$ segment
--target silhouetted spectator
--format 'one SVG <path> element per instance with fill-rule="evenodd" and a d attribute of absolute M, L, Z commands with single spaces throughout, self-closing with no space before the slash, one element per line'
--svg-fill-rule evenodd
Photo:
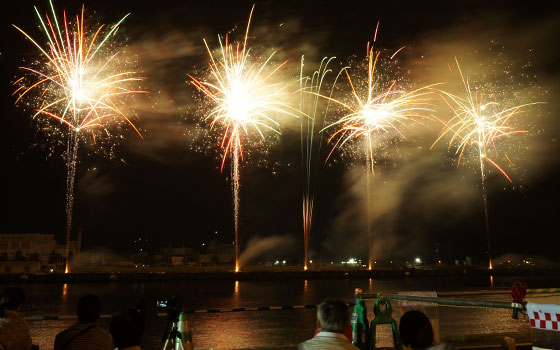
<path fill-rule="evenodd" d="M 454 350 L 454 348 L 451 344 L 442 343 L 438 345 L 434 345 L 434 335 L 431 323 L 427 316 L 423 313 L 417 310 L 411 310 L 402 315 L 399 325 L 399 330 L 401 341 L 402 343 L 412 349 L 425 350 L 423 349 L 436 350 Z"/>
<path fill-rule="evenodd" d="M 320 331 L 311 339 L 299 344 L 298 349 L 301 350 L 357 350 L 358 348 L 353 345 L 347 338 L 344 333 L 348 326 L 349 322 L 349 313 L 347 305 L 343 301 L 328 299 L 319 305 L 317 312 L 317 325 Z"/>
<path fill-rule="evenodd" d="M 0 349 L 15 350 L 28 350 L 32 349 L 32 343 L 28 324 L 23 319 L 20 312 L 26 299 L 24 291 L 20 287 L 8 286 L 0 296 Z"/>
<path fill-rule="evenodd" d="M 56 335 L 54 345 L 54 350 L 113 350 L 111 337 L 108 332 L 97 326 L 96 323 L 100 315 L 102 306 L 99 298 L 94 295 L 88 294 L 83 296 L 79 299 L 77 307 L 78 323 L 72 326 Z"/>
<path fill-rule="evenodd" d="M 141 350 L 140 344 L 144 329 L 144 319 L 139 311 L 134 308 L 127 308 L 115 312 L 112 316 L 110 324 L 110 330 L 113 340 L 114 346 L 120 350 Z"/>

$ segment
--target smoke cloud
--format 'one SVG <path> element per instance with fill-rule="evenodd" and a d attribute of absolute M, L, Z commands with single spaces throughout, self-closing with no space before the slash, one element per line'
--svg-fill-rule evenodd
<path fill-rule="evenodd" d="M 278 256 L 292 251 L 295 247 L 296 241 L 294 237 L 287 235 L 282 236 L 277 236 L 263 237 L 255 236 L 249 240 L 245 249 L 240 256 L 240 264 L 245 265 L 258 258 L 270 253 L 274 250 L 274 253 Z"/>

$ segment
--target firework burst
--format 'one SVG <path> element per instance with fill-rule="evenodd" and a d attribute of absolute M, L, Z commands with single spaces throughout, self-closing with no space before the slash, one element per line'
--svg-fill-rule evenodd
<path fill-rule="evenodd" d="M 530 103 L 514 106 L 503 106 L 491 99 L 490 94 L 486 95 L 481 91 L 472 88 L 468 79 L 464 76 L 457 59 L 455 59 L 465 92 L 464 96 L 459 96 L 440 90 L 443 99 L 453 112 L 453 116 L 445 125 L 432 147 L 447 135 L 451 135 L 448 145 L 449 148 L 455 148 L 455 154 L 458 155 L 457 166 L 459 166 L 467 149 L 473 147 L 476 152 L 476 159 L 480 166 L 482 193 L 484 208 L 486 233 L 489 265 L 489 269 L 493 269 L 488 218 L 487 195 L 487 163 L 495 168 L 511 183 L 511 179 L 496 159 L 501 156 L 498 146 L 499 140 L 518 134 L 525 134 L 527 130 L 518 129 L 511 125 L 514 118 L 524 111 L 524 108 L 539 103 Z M 504 152 L 503 156 L 508 162 L 512 162 Z"/>
<path fill-rule="evenodd" d="M 16 89 L 13 94 L 16 98 L 16 105 L 26 99 L 34 111 L 33 118 L 47 119 L 50 125 L 63 130 L 67 140 L 66 156 L 67 166 L 66 212 L 67 216 L 66 225 L 67 250 L 65 271 L 69 273 L 68 246 L 72 225 L 72 212 L 74 196 L 74 183 L 77 157 L 80 139 L 88 137 L 95 143 L 97 137 L 111 134 L 110 130 L 123 121 L 128 124 L 141 136 L 139 131 L 121 109 L 124 96 L 147 92 L 130 88 L 133 83 L 144 78 L 135 77 L 132 71 L 122 70 L 123 62 L 119 59 L 118 52 L 110 52 L 108 42 L 128 15 L 110 27 L 102 25 L 92 32 L 86 27 L 84 17 L 84 5 L 80 14 L 73 19 L 67 18 L 65 10 L 63 14 L 62 28 L 56 15 L 52 1 L 50 1 L 52 17 L 46 14 L 44 20 L 35 6 L 35 10 L 46 38 L 46 44 L 42 45 L 23 30 L 14 25 L 41 53 L 39 61 L 31 67 L 21 67 L 25 74 L 15 82 Z"/>
<path fill-rule="evenodd" d="M 350 101 L 346 102 L 328 97 L 348 112 L 339 119 L 323 128 L 323 130 L 332 128 L 336 130 L 330 137 L 328 143 L 335 142 L 326 160 L 328 160 L 336 148 L 341 148 L 351 140 L 364 140 L 365 144 L 367 201 L 368 205 L 368 269 L 372 269 L 373 259 L 372 248 L 373 244 L 371 230 L 371 217 L 370 178 L 374 173 L 374 165 L 375 165 L 373 140 L 377 136 L 389 133 L 395 133 L 402 138 L 405 138 L 404 129 L 410 122 L 418 122 L 432 112 L 430 98 L 432 85 L 409 91 L 402 90 L 397 88 L 397 80 L 385 81 L 379 78 L 376 72 L 380 57 L 381 51 L 374 52 L 374 47 L 368 44 L 367 87 L 364 92 L 356 88 L 348 71 L 344 69 L 351 89 Z M 392 54 L 391 59 L 404 48 L 400 48 Z M 375 33 L 374 42 L 377 35 L 377 26 Z"/>
<path fill-rule="evenodd" d="M 280 114 L 285 114 L 297 116 L 297 111 L 285 102 L 289 84 L 274 82 L 275 73 L 287 62 L 282 63 L 272 68 L 272 60 L 274 52 L 263 61 L 254 60 L 251 56 L 251 51 L 247 44 L 250 25 L 254 7 L 251 10 L 243 42 L 230 42 L 226 34 L 225 41 L 218 37 L 220 46 L 217 55 L 213 54 L 206 41 L 204 43 L 210 58 L 209 62 L 210 74 L 204 79 L 198 79 L 188 74 L 192 84 L 213 102 L 214 108 L 206 115 L 206 120 L 211 120 L 210 129 L 219 125 L 223 130 L 220 146 L 223 150 L 221 168 L 222 172 L 227 158 L 231 156 L 232 168 L 232 183 L 234 218 L 236 261 L 235 271 L 239 271 L 238 218 L 239 214 L 239 161 L 243 159 L 243 138 L 255 132 L 264 139 L 266 132 L 280 133 L 279 128 L 279 123 L 274 116 Z"/>

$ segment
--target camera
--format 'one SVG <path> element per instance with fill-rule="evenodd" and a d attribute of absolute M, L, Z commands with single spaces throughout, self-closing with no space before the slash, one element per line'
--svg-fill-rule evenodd
<path fill-rule="evenodd" d="M 172 339 L 174 342 L 177 335 L 177 324 L 179 316 L 181 309 L 178 305 L 178 301 L 176 296 L 173 296 L 169 299 L 165 300 L 156 300 L 156 306 L 159 308 L 165 308 L 167 313 L 167 324 L 163 335 L 162 342 L 166 342 L 166 340 Z M 168 329 L 171 324 L 172 326 L 171 330 Z"/>
<path fill-rule="evenodd" d="M 176 296 L 173 296 L 169 299 L 156 300 L 156 307 L 159 308 L 166 309 L 167 315 L 167 320 L 171 322 L 175 322 L 179 319 L 178 318 L 180 311 L 180 309 L 177 304 L 177 300 Z"/>

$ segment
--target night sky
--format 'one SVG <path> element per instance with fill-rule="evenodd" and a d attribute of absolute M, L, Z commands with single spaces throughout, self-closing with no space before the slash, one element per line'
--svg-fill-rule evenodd
<path fill-rule="evenodd" d="M 438 75 L 454 65 L 454 58 L 481 65 L 494 63 L 491 69 L 508 69 L 495 62 L 496 55 L 512 64 L 521 84 L 511 88 L 532 91 L 531 100 L 547 102 L 521 119 L 530 134 L 521 138 L 523 146 L 516 145 L 516 165 L 511 171 L 513 185 L 494 171 L 488 178 L 488 205 L 494 256 L 517 253 L 557 260 L 557 227 L 559 188 L 558 105 L 560 12 L 541 1 L 513 4 L 507 1 L 403 1 L 257 1 L 249 39 L 256 52 L 276 51 L 275 59 L 288 61 L 284 68 L 286 78 L 297 78 L 301 54 L 305 54 L 307 67 L 313 68 L 325 56 L 336 56 L 332 67 L 337 69 L 351 62 L 364 61 L 367 42 L 372 40 L 376 24 L 380 21 L 377 46 L 393 51 L 406 44 L 399 62 L 412 85 L 449 81 L 453 75 Z M 220 151 L 215 137 L 201 130 L 205 99 L 188 83 L 187 73 L 201 77 L 206 71 L 207 57 L 202 38 L 216 48 L 218 34 L 230 33 L 234 39 L 242 37 L 253 1 L 123 1 L 91 1 L 85 4 L 91 21 L 113 23 L 131 11 L 116 36 L 136 62 L 149 96 L 139 96 L 131 113 L 145 140 L 128 128 L 113 152 L 86 145 L 80 149 L 76 183 L 74 229 L 82 228 L 84 249 L 105 249 L 118 253 L 129 251 L 132 239 L 142 236 L 153 241 L 153 246 L 188 246 L 197 249 L 213 239 L 225 244 L 234 241 L 229 167 L 220 173 Z M 456 167 L 456 160 L 443 144 L 428 150 L 440 128 L 428 132 L 412 131 L 411 136 L 380 152 L 373 183 L 375 255 L 381 258 L 433 257 L 434 246 L 439 242 L 442 257 L 450 260 L 464 255 L 483 257 L 486 245 L 480 183 L 475 162 Z M 12 11 L 3 11 L 0 62 L 2 73 L 0 145 L 2 209 L 0 232 L 35 232 L 55 234 L 62 243 L 64 235 L 66 170 L 61 147 L 40 132 L 28 113 L 14 104 L 12 83 L 20 76 L 19 66 L 38 57 L 38 50 L 10 25 L 17 25 L 42 41 L 33 5 L 45 12 L 49 9 L 48 1 L 19 1 L 11 3 Z M 240 236 L 241 250 L 254 249 L 251 255 L 281 255 L 296 260 L 302 255 L 301 202 L 303 181 L 298 120 L 282 127 L 283 134 L 261 149 L 251 147 L 241 170 Z M 325 166 L 326 145 L 315 173 L 315 213 L 310 256 L 346 259 L 352 256 L 367 257 L 364 162 L 347 152 L 336 152 Z M 75 1 L 55 1 L 58 12 L 78 13 L 81 3 Z"/>

